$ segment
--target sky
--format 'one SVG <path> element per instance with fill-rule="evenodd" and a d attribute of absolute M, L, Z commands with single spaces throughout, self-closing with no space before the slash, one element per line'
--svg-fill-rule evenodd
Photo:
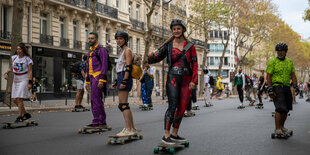
<path fill-rule="evenodd" d="M 301 35 L 306 38 L 310 38 L 310 21 L 305 22 L 302 18 L 304 14 L 304 10 L 307 8 L 309 8 L 308 0 L 273 0 L 273 1 L 276 5 L 278 8 L 278 12 L 280 16 L 281 19 L 285 21 L 288 25 L 290 25 L 293 30 Z"/>

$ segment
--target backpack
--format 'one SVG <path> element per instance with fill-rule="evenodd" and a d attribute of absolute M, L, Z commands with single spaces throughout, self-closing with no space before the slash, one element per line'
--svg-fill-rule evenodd
<path fill-rule="evenodd" d="M 211 77 L 210 75 L 209 79 L 209 83 L 212 87 L 213 86 L 215 85 L 215 81 L 212 75 Z"/>
<path fill-rule="evenodd" d="M 138 79 L 142 76 L 142 72 L 141 63 L 142 59 L 141 56 L 135 53 L 132 61 L 132 69 L 131 74 L 132 78 L 137 79 Z"/>
<path fill-rule="evenodd" d="M 108 70 L 111 70 L 112 69 L 112 65 L 109 55 L 108 51 L 105 47 L 99 46 L 105 49 L 107 53 L 108 66 Z M 101 63 L 101 59 L 96 49 L 94 52 L 94 53 L 98 61 Z"/>
<path fill-rule="evenodd" d="M 81 61 L 77 61 L 79 62 L 76 62 L 72 64 L 71 63 L 70 69 L 72 73 L 80 73 L 80 67 Z"/>

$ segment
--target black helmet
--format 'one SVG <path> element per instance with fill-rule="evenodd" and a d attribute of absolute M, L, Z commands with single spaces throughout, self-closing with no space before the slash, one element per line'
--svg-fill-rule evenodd
<path fill-rule="evenodd" d="M 122 30 L 118 30 L 115 34 L 115 40 L 117 37 L 121 37 L 125 39 L 125 44 L 128 42 L 129 38 L 129 37 L 128 33 Z"/>
<path fill-rule="evenodd" d="M 276 51 L 288 51 L 288 47 L 286 43 L 278 43 L 275 48 Z"/>
<path fill-rule="evenodd" d="M 208 69 L 205 67 L 203 70 L 204 73 L 208 73 Z"/>
<path fill-rule="evenodd" d="M 185 33 L 186 31 L 186 25 L 184 21 L 180 19 L 173 19 L 170 25 L 170 29 L 172 30 L 172 27 L 176 25 L 181 25 L 183 28 Z"/>

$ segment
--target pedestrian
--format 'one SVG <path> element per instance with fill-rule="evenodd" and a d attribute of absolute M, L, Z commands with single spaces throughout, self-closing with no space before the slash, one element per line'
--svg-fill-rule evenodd
<path fill-rule="evenodd" d="M 76 102 L 75 109 L 82 109 L 80 110 L 86 109 L 84 108 L 86 107 L 82 106 L 82 102 L 84 93 L 84 83 L 86 75 L 85 72 L 86 74 L 86 65 L 87 57 L 85 54 L 83 57 L 83 61 L 79 63 L 79 67 L 78 72 L 76 75 L 76 83 L 77 89 L 76 98 Z"/>
<path fill-rule="evenodd" d="M 32 80 L 32 70 L 33 62 L 24 43 L 19 43 L 19 45 L 17 45 L 17 49 L 13 56 L 11 57 L 12 61 L 11 65 L 10 66 L 7 71 L 4 75 L 4 77 L 7 81 L 9 72 L 13 72 L 14 74 L 13 80 L 11 97 L 18 108 L 18 116 L 15 121 L 16 122 L 21 122 L 28 119 L 32 117 L 25 109 L 23 102 L 24 99 L 29 98 L 32 96 L 30 91 L 32 88 L 33 81 Z"/>
<path fill-rule="evenodd" d="M 249 105 L 252 106 L 254 106 L 255 100 L 254 101 L 251 97 L 251 92 L 252 94 L 253 90 L 254 85 L 252 79 L 251 80 L 250 76 L 245 75 L 245 83 L 246 83 L 245 85 L 246 97 L 250 103 Z"/>
<path fill-rule="evenodd" d="M 268 94 L 273 100 L 275 107 L 275 135 L 280 137 L 285 136 L 292 133 L 292 131 L 285 128 L 285 122 L 289 111 L 292 110 L 292 95 L 290 89 L 290 79 L 292 79 L 294 88 L 297 88 L 297 79 L 295 74 L 295 70 L 293 62 L 290 58 L 286 58 L 287 50 L 288 52 L 288 47 L 286 43 L 278 43 L 275 48 L 277 52 L 277 56 L 269 61 L 266 72 L 267 72 L 268 90 Z"/>
<path fill-rule="evenodd" d="M 251 79 L 253 83 L 253 90 L 254 100 L 258 99 L 257 98 L 258 84 L 257 80 L 258 81 L 256 74 L 254 73 Z"/>
<path fill-rule="evenodd" d="M 121 47 L 122 52 L 120 52 L 120 55 L 116 61 L 117 62 L 116 67 L 117 77 L 117 81 L 113 84 L 112 88 L 115 89 L 115 87 L 118 91 L 119 104 L 118 107 L 123 114 L 126 126 L 122 131 L 117 134 L 117 136 L 122 136 L 137 135 L 137 130 L 136 130 L 134 125 L 133 118 L 128 101 L 129 92 L 131 91 L 133 84 L 132 75 L 131 77 L 132 66 L 133 54 L 131 50 L 128 46 L 128 43 L 129 37 L 128 33 L 122 30 L 118 30 L 115 35 L 115 40 L 116 38 L 117 45 Z"/>
<path fill-rule="evenodd" d="M 258 86 L 258 94 L 259 104 L 257 104 L 257 107 L 263 107 L 262 97 L 264 90 L 265 92 L 266 77 L 264 73 L 266 71 L 262 70 L 261 69 L 261 74 L 263 74 L 259 77 Z"/>
<path fill-rule="evenodd" d="M 185 117 L 190 117 L 196 114 L 195 113 L 195 112 L 192 111 L 192 109 L 194 110 L 198 110 L 199 106 L 196 104 L 197 100 L 196 92 L 196 88 L 193 90 L 192 91 L 191 95 L 191 99 L 189 103 L 190 104 L 187 104 L 186 110 L 184 114 Z"/>
<path fill-rule="evenodd" d="M 238 108 L 244 108 L 243 102 L 244 98 L 244 96 L 243 92 L 245 89 L 245 76 L 242 72 L 242 69 L 239 69 L 238 73 L 235 76 L 234 83 L 234 87 L 237 86 L 237 90 L 239 97 L 239 99 L 241 103 L 240 103 Z"/>
<path fill-rule="evenodd" d="M 223 89 L 224 91 L 224 86 L 222 80 L 222 76 L 219 76 L 217 82 L 216 86 L 217 90 L 217 96 L 220 100 L 220 98 L 222 94 Z"/>
<path fill-rule="evenodd" d="M 168 101 L 168 108 L 165 115 L 165 124 L 164 128 L 165 132 L 161 142 L 168 144 L 174 144 L 177 142 L 185 142 L 187 139 L 180 137 L 178 133 L 180 124 L 188 103 L 189 104 L 192 91 L 198 83 L 198 70 L 197 55 L 196 50 L 194 45 L 185 38 L 184 34 L 186 30 L 186 26 L 184 21 L 180 19 L 173 19 L 170 26 L 174 39 L 165 45 L 161 48 L 155 53 L 151 52 L 148 55 L 148 60 L 149 64 L 156 63 L 162 61 L 166 56 L 169 68 L 166 85 L 167 89 Z M 172 132 L 170 136 L 170 131 L 171 125 L 173 126 Z"/>
<path fill-rule="evenodd" d="M 108 54 L 104 47 L 98 43 L 98 34 L 95 32 L 90 32 L 88 36 L 89 50 L 89 52 L 85 55 L 87 56 L 86 65 L 86 80 L 85 89 L 88 91 L 90 85 L 91 91 L 91 106 L 93 117 L 92 123 L 87 126 L 90 127 L 99 127 L 107 129 L 110 129 L 111 127 L 107 125 L 106 120 L 106 116 L 103 99 L 104 99 L 104 90 L 107 89 L 107 82 L 108 60 Z"/>
<path fill-rule="evenodd" d="M 33 77 L 32 80 L 33 84 L 32 82 L 32 97 L 31 101 L 34 102 L 32 101 L 37 101 L 37 88 L 39 87 L 39 83 L 36 81 L 36 77 Z"/>
<path fill-rule="evenodd" d="M 208 107 L 212 105 L 210 98 L 211 98 L 210 93 L 210 77 L 209 72 L 207 68 L 204 68 L 203 73 L 204 71 L 204 96 L 205 106 Z"/>
<path fill-rule="evenodd" d="M 152 107 L 152 93 L 154 86 L 154 68 L 149 65 L 147 61 L 144 61 L 144 68 L 143 73 L 139 80 L 140 80 L 141 84 L 141 92 L 144 91 L 145 91 L 145 99 L 142 98 L 143 104 L 144 106 L 148 107 Z"/>
<path fill-rule="evenodd" d="M 156 84 L 155 91 L 156 96 L 160 96 L 160 91 L 159 86 L 160 85 Z"/>
<path fill-rule="evenodd" d="M 303 94 L 304 86 L 303 82 L 300 82 L 299 87 L 300 92 L 299 93 L 299 98 L 302 99 L 303 98 Z"/>
<path fill-rule="evenodd" d="M 290 81 L 290 88 L 292 96 L 293 104 L 297 104 L 296 99 L 296 94 L 293 82 L 292 78 Z"/>

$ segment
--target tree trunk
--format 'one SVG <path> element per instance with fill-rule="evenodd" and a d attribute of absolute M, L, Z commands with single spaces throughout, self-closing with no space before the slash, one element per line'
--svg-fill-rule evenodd
<path fill-rule="evenodd" d="M 24 11 L 24 0 L 14 0 L 13 3 L 13 14 L 12 21 L 11 46 L 12 48 L 11 53 L 11 57 L 15 53 L 17 46 L 21 41 L 22 43 L 22 30 Z M 7 85 L 6 92 L 4 100 L 4 103 L 9 106 L 11 105 L 10 102 L 12 85 L 13 81 L 13 73 L 11 72 L 7 81 Z M 11 64 L 12 59 L 11 61 L 10 59 L 10 67 L 12 63 Z"/>
<path fill-rule="evenodd" d="M 205 33 L 205 38 L 204 47 L 203 58 L 201 67 L 202 69 L 203 70 L 206 65 L 207 64 L 208 64 L 207 58 L 208 54 L 209 50 L 208 52 L 208 46 L 207 48 L 208 42 L 208 33 Z M 200 83 L 199 88 L 200 86 L 199 91 L 199 96 L 201 96 L 203 92 L 204 82 L 204 75 L 202 71 L 202 74 L 200 76 Z M 209 31 L 204 31 L 207 32 Z"/>
<path fill-rule="evenodd" d="M 222 76 L 221 75 L 221 72 L 223 64 L 223 61 L 226 51 L 229 41 L 230 35 L 229 33 L 231 32 L 228 32 L 228 34 L 227 38 L 226 43 L 222 44 L 224 45 L 224 49 L 222 53 L 222 56 L 220 58 L 220 62 L 218 70 L 218 77 Z"/>
<path fill-rule="evenodd" d="M 96 14 L 96 6 L 97 0 L 91 0 L 91 9 L 92 13 L 91 17 L 92 15 L 93 30 L 92 31 L 97 33 L 98 18 L 98 16 Z"/>

